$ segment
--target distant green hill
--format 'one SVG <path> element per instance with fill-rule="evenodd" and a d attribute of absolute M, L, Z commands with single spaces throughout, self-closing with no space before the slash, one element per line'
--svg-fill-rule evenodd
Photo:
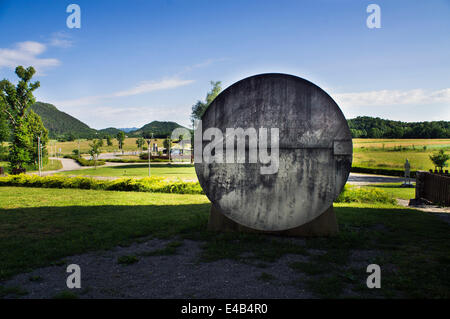
<path fill-rule="evenodd" d="M 51 138 L 55 138 L 72 135 L 77 138 L 85 138 L 95 136 L 96 130 L 91 128 L 87 125 L 79 120 L 68 114 L 64 112 L 58 110 L 54 105 L 46 103 L 41 102 L 37 102 L 31 106 L 31 109 L 40 116 L 42 120 L 45 127 L 49 130 L 49 134 Z"/>
<path fill-rule="evenodd" d="M 113 127 L 111 127 L 107 128 L 98 130 L 98 133 L 101 135 L 110 135 L 112 137 L 116 136 L 118 132 L 122 131 L 121 130 Z"/>
<path fill-rule="evenodd" d="M 126 135 L 131 136 L 141 136 L 146 134 L 153 133 L 154 137 L 158 137 L 160 138 L 170 136 L 173 130 L 179 127 L 184 127 L 177 123 L 168 121 L 152 121 L 152 122 L 145 125 L 139 129 L 135 131 L 131 132 Z"/>
<path fill-rule="evenodd" d="M 98 130 L 92 129 L 86 124 L 66 113 L 58 110 L 54 105 L 47 103 L 37 102 L 30 108 L 41 117 L 45 127 L 49 130 L 49 134 L 51 138 L 62 138 L 66 139 L 85 138 L 91 138 L 99 136 L 109 135 L 113 137 L 116 136 L 119 131 L 126 130 L 137 129 L 126 134 L 128 137 L 139 137 L 147 133 L 153 133 L 155 137 L 165 137 L 170 135 L 174 129 L 182 126 L 174 122 L 153 121 L 138 129 L 134 128 L 126 129 L 120 129 L 112 127 Z"/>

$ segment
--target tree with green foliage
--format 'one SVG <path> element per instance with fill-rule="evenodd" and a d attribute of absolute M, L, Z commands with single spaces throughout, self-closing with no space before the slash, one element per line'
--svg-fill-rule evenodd
<path fill-rule="evenodd" d="M 119 131 L 116 136 L 117 141 L 118 139 L 119 149 L 123 152 L 121 153 L 125 152 L 123 150 L 123 143 L 125 139 L 125 133 L 123 131 Z"/>
<path fill-rule="evenodd" d="M 113 145 L 112 140 L 110 135 L 106 135 L 106 138 L 107 146 L 111 146 Z"/>
<path fill-rule="evenodd" d="M 42 159 L 42 163 L 46 163 L 48 154 L 46 146 L 48 142 L 48 136 L 49 132 L 44 126 L 41 117 L 34 112 L 31 108 L 27 117 L 27 127 L 30 137 L 30 144 L 29 148 L 30 160 L 29 164 L 38 164 L 38 137 L 40 137 L 40 142 L 42 150 L 41 153 Z"/>
<path fill-rule="evenodd" d="M 349 119 L 348 122 L 349 127 L 354 138 L 362 137 L 373 138 L 422 138 L 450 138 L 450 121 L 417 122 L 403 122 L 365 116 L 361 116 L 353 119 Z"/>
<path fill-rule="evenodd" d="M 450 155 L 446 154 L 442 149 L 437 152 L 429 156 L 431 161 L 432 161 L 435 166 L 435 168 L 439 168 L 441 170 L 446 166 L 446 162 L 450 159 Z"/>
<path fill-rule="evenodd" d="M 30 155 L 29 151 L 32 140 L 27 123 L 28 110 L 35 101 L 32 92 L 40 86 L 38 81 L 31 83 L 30 81 L 35 72 L 33 67 L 24 68 L 19 65 L 15 70 L 16 74 L 20 79 L 16 87 L 6 79 L 0 81 L 0 89 L 1 111 L 6 114 L 10 125 L 12 136 L 9 151 L 9 159 L 10 169 L 12 174 L 17 174 L 25 172 L 25 164 L 30 162 Z"/>
<path fill-rule="evenodd" d="M 7 141 L 9 137 L 9 132 L 10 130 L 8 122 L 6 115 L 6 113 L 2 112 L 0 112 L 0 145 L 2 145 L 2 143 Z M 1 105 L 3 101 L 1 99 L 0 101 L 0 105 Z M 0 106 L 0 111 L 2 108 L 2 106 Z"/>
<path fill-rule="evenodd" d="M 142 151 L 142 149 L 145 143 L 145 141 L 143 137 L 140 137 L 136 139 L 136 143 L 138 148 Z"/>
<path fill-rule="evenodd" d="M 8 152 L 7 147 L 3 146 L 4 142 L 8 141 L 10 128 L 5 113 L 0 111 L 0 155 L 0 160 L 7 160 L 8 156 Z M 0 100 L 0 104 L 4 101 Z M 0 105 L 0 110 L 3 108 Z"/>
<path fill-rule="evenodd" d="M 66 135 L 66 141 L 75 141 L 76 137 L 74 133 L 70 132 L 70 133 Z"/>
<path fill-rule="evenodd" d="M 92 143 L 89 144 L 90 147 L 89 152 L 89 153 L 94 161 L 94 166 L 96 170 L 97 165 L 97 161 L 99 156 L 101 153 L 101 148 L 103 145 L 103 140 L 101 139 L 94 139 Z"/>
<path fill-rule="evenodd" d="M 204 102 L 199 100 L 192 107 L 191 117 L 192 127 L 192 132 L 194 129 L 194 124 L 196 120 L 200 120 L 202 116 L 206 110 L 213 101 L 220 93 L 222 90 L 221 81 L 209 81 L 212 87 L 210 91 L 208 91 Z M 194 134 L 191 134 L 191 153 L 194 154 Z M 193 161 L 193 157 L 191 155 L 191 162 Z"/>
<path fill-rule="evenodd" d="M 193 122 L 200 119 L 208 107 L 217 96 L 218 96 L 222 89 L 221 85 L 221 81 L 210 81 L 211 86 L 212 86 L 211 90 L 207 93 L 205 101 L 202 101 L 198 100 L 197 103 L 192 106 L 191 121 Z"/>
<path fill-rule="evenodd" d="M 168 136 L 164 139 L 163 143 L 163 147 L 167 149 L 168 150 L 170 148 L 171 144 L 171 140 L 169 136 Z"/>

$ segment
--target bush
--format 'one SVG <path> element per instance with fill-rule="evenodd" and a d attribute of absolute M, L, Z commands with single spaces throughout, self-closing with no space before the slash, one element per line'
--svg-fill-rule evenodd
<path fill-rule="evenodd" d="M 390 194 L 382 190 L 374 188 L 367 188 L 348 185 L 345 185 L 344 189 L 335 201 L 337 203 L 348 203 L 352 202 L 363 203 L 375 203 L 396 204 L 395 198 Z"/>
<path fill-rule="evenodd" d="M 129 178 L 123 178 L 112 180 L 101 180 L 85 177 L 51 176 L 40 177 L 36 175 L 30 175 L 20 174 L 0 177 L 0 186 L 42 187 L 47 188 L 72 188 L 87 189 L 104 190 L 127 191 L 150 192 L 188 194 L 204 194 L 203 190 L 198 182 L 187 182 L 181 181 L 172 182 L 166 181 L 161 177 L 148 177 L 139 179 Z"/>
<path fill-rule="evenodd" d="M 167 155 L 151 155 L 151 161 L 168 161 L 168 159 L 169 159 Z M 139 156 L 141 160 L 148 160 L 148 153 L 141 153 Z"/>

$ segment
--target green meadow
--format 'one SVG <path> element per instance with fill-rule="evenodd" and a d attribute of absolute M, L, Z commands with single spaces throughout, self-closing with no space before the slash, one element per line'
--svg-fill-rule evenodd
<path fill-rule="evenodd" d="M 449 225 L 431 214 L 401 207 L 391 203 L 376 202 L 378 195 L 371 202 L 363 203 L 359 202 L 335 203 L 335 209 L 340 229 L 339 235 L 332 238 L 308 238 L 302 243 L 286 242 L 275 236 L 253 234 L 208 232 L 206 228 L 210 204 L 205 195 L 191 195 L 127 192 L 95 190 L 1 187 L 0 195 L 0 281 L 9 278 L 15 274 L 50 265 L 64 265 L 65 257 L 92 251 L 97 251 L 155 238 L 162 238 L 176 241 L 176 248 L 170 247 L 159 253 L 176 254 L 176 249 L 186 239 L 198 241 L 202 243 L 197 263 L 207 263 L 222 259 L 229 259 L 246 263 L 255 263 L 263 269 L 286 254 L 305 256 L 310 262 L 293 262 L 288 265 L 301 276 L 291 280 L 304 280 L 307 286 L 317 297 L 336 298 L 346 296 L 350 292 L 364 298 L 378 297 L 393 298 L 449 298 L 450 294 Z M 365 287 L 366 271 L 352 261 L 352 256 L 358 252 L 371 252 L 375 254 L 373 261 L 383 268 L 382 289 L 373 290 Z M 26 294 L 20 287 L 4 287 L 0 285 L 0 297 L 11 294 L 15 291 Z M 118 261 L 124 263 L 134 262 L 143 256 L 135 256 L 132 260 L 123 258 Z M 317 250 L 325 253 L 317 256 Z M 372 194 L 371 190 L 362 192 Z"/>
<path fill-rule="evenodd" d="M 432 153 L 440 149 L 450 151 L 450 139 L 353 139 L 353 166 L 357 166 L 373 168 L 394 168 L 403 169 L 406 158 L 410 162 L 411 170 L 425 170 L 434 169 L 434 166 L 429 157 Z"/>
<path fill-rule="evenodd" d="M 146 177 L 149 173 L 148 165 L 144 163 L 145 164 L 132 164 L 120 166 L 104 167 L 97 167 L 97 169 L 84 169 L 72 171 L 69 171 L 58 173 L 64 175 L 89 176 L 120 177 Z M 174 164 L 162 164 L 158 163 L 156 164 L 151 164 L 150 173 L 151 171 L 151 176 L 164 177 L 168 179 L 196 180 L 197 178 L 193 165 L 187 164 L 182 164 L 178 165 Z"/>

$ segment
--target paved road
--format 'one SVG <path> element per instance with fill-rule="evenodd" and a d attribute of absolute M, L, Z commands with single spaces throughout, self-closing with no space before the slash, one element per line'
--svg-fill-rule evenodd
<path fill-rule="evenodd" d="M 404 181 L 404 178 L 400 177 L 396 177 L 379 175 L 374 175 L 355 173 L 351 173 L 348 179 L 348 183 L 351 184 L 361 185 L 375 183 L 399 183 Z M 415 179 L 410 179 L 411 182 L 415 182 Z"/>
<path fill-rule="evenodd" d="M 372 175 L 355 173 L 351 173 L 349 177 L 348 182 L 350 184 L 360 185 L 376 183 L 399 183 L 404 181 L 404 178 L 398 177 L 387 176 L 379 175 Z M 49 158 L 52 159 L 56 159 L 61 161 L 63 168 L 59 170 L 49 171 L 43 172 L 42 175 L 44 176 L 66 171 L 85 169 L 93 168 L 93 166 L 82 166 L 78 164 L 75 160 L 66 158 Z M 147 165 L 147 163 L 119 163 L 105 162 L 107 163 L 101 167 L 108 166 L 115 166 L 138 165 Z M 411 182 L 414 182 L 414 179 L 411 179 Z M 154 163 L 151 164 L 154 165 Z"/>
<path fill-rule="evenodd" d="M 46 171 L 42 172 L 42 176 L 52 175 L 53 174 L 65 171 L 69 171 L 94 168 L 94 166 L 82 166 L 78 164 L 75 160 L 67 158 L 59 158 L 51 157 L 48 159 L 60 160 L 62 164 L 63 168 L 58 170 Z M 105 165 L 100 166 L 100 167 L 109 166 L 118 166 L 131 165 L 128 163 L 118 163 L 106 162 Z M 37 172 L 33 172 L 32 174 L 38 174 Z"/>

